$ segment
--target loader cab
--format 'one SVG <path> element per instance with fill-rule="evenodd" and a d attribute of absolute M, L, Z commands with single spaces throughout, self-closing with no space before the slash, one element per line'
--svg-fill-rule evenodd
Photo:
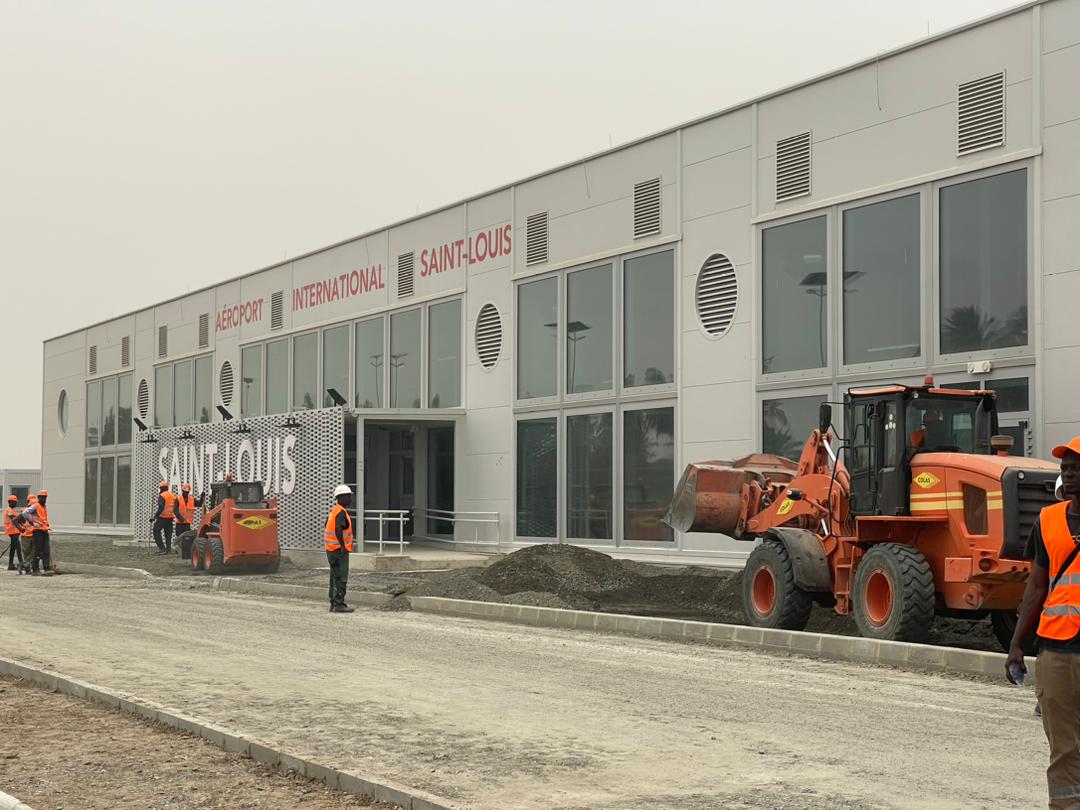
<path fill-rule="evenodd" d="M 966 391 L 935 388 L 929 380 L 923 387 L 891 386 L 875 389 L 852 389 L 845 396 L 845 461 L 851 481 L 851 507 L 853 515 L 908 515 L 912 458 L 923 452 L 957 452 L 971 454 L 991 454 L 991 438 L 998 429 L 994 395 L 992 391 Z"/>

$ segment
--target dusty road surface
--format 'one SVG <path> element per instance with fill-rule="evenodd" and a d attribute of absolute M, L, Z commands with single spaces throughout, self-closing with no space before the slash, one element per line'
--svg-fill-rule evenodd
<path fill-rule="evenodd" d="M 157 810 L 195 810 L 292 809 L 299 805 L 308 810 L 345 810 L 349 808 L 397 810 L 397 806 L 341 793 L 294 774 L 283 775 L 240 755 L 222 751 L 203 740 L 94 703 L 56 693 L 12 679 L 0 679 L 0 788 L 38 810 L 54 808 Z"/>
<path fill-rule="evenodd" d="M 679 644 L 365 609 L 351 615 L 330 614 L 310 602 L 234 596 L 75 576 L 36 578 L 9 576 L 0 580 L 0 653 L 161 703 L 347 770 L 409 784 L 470 808 L 793 808 L 1036 807 L 1043 804 L 1046 746 L 1033 707 L 1032 691 L 942 677 Z"/>

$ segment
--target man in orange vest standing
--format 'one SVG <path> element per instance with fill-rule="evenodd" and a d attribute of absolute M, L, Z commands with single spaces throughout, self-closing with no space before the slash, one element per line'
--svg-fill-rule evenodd
<path fill-rule="evenodd" d="M 1025 669 L 1022 641 L 1037 627 L 1038 645 L 1036 696 L 1041 707 L 1044 730 L 1050 746 L 1050 758 L 1047 775 L 1050 808 L 1080 808 L 1080 435 L 1068 443 L 1054 448 L 1053 455 L 1060 460 L 1063 500 L 1043 509 L 1033 527 L 1030 544 L 1034 547 L 1035 555 L 1006 662 L 1006 677 L 1012 684 L 1022 680 Z"/>
<path fill-rule="evenodd" d="M 162 481 L 159 486 L 160 491 L 152 519 L 154 540 L 159 553 L 170 553 L 172 540 L 174 520 L 176 515 L 176 496 L 169 488 L 168 482 Z"/>
<path fill-rule="evenodd" d="M 23 569 L 24 573 L 30 573 L 30 563 L 33 557 L 33 531 L 34 527 L 31 521 L 22 517 L 22 513 L 20 513 L 21 527 L 22 531 L 20 536 L 24 565 Z M 37 500 L 37 496 L 31 493 L 27 499 L 27 506 L 36 504 Z"/>
<path fill-rule="evenodd" d="M 22 573 L 24 568 L 24 558 L 22 552 L 20 536 L 20 529 L 14 524 L 19 511 L 16 508 L 18 499 L 16 495 L 10 495 L 4 513 L 4 532 L 9 544 L 8 556 L 9 560 L 8 570 Z M 16 556 L 18 557 L 18 566 L 14 565 Z"/>
<path fill-rule="evenodd" d="M 48 517 L 47 502 L 48 492 L 43 489 L 38 492 L 36 501 L 31 501 L 27 508 L 15 519 L 16 524 L 28 523 L 32 529 L 32 541 L 31 572 L 35 577 L 40 573 L 48 576 L 52 574 L 50 533 L 51 528 Z"/>
<path fill-rule="evenodd" d="M 349 555 L 353 549 L 354 532 L 352 519 L 347 510 L 352 501 L 352 490 L 346 485 L 340 485 L 334 490 L 335 504 L 331 510 L 325 528 L 325 547 L 330 568 L 329 595 L 331 613 L 351 613 L 355 611 L 345 603 L 349 566 Z"/>
<path fill-rule="evenodd" d="M 179 538 L 191 529 L 196 509 L 202 507 L 205 495 L 201 495 L 197 500 L 191 493 L 191 485 L 185 482 L 181 488 L 181 493 L 177 499 L 175 507 L 176 513 L 174 530 L 173 534 L 177 538 L 178 546 L 182 546 Z M 181 556 L 186 557 L 190 552 L 190 545 L 188 549 L 180 548 Z"/>

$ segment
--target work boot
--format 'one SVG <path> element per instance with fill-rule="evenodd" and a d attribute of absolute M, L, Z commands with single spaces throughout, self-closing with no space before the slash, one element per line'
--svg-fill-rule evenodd
<path fill-rule="evenodd" d="M 338 605 L 331 608 L 331 612 L 340 613 L 350 613 L 354 612 L 354 609 L 348 606 L 343 604 L 344 605 Z"/>
<path fill-rule="evenodd" d="M 40 573 L 37 569 L 33 569 L 31 572 L 32 577 L 33 576 L 38 576 L 41 574 Z"/>

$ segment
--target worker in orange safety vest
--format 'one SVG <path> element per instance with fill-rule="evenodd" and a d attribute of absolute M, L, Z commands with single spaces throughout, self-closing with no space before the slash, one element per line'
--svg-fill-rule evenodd
<path fill-rule="evenodd" d="M 4 533 L 9 543 L 8 555 L 9 559 L 8 570 L 22 573 L 24 569 L 24 561 L 20 536 L 22 531 L 15 525 L 15 519 L 18 514 L 17 505 L 18 499 L 16 495 L 9 495 L 7 506 L 4 510 Z M 15 557 L 18 557 L 18 565 L 15 564 Z"/>
<path fill-rule="evenodd" d="M 352 519 L 347 510 L 352 500 L 352 490 L 346 485 L 340 485 L 334 490 L 335 504 L 331 510 L 325 528 L 325 547 L 330 567 L 329 593 L 330 613 L 352 613 L 354 609 L 345 604 L 349 567 L 349 555 L 353 549 L 354 532 Z"/>
<path fill-rule="evenodd" d="M 153 537 L 159 553 L 171 553 L 173 528 L 176 514 L 176 507 L 177 497 L 169 488 L 168 482 L 162 481 L 159 486 L 159 494 L 152 518 L 153 532 Z"/>
<path fill-rule="evenodd" d="M 29 519 L 25 519 L 21 525 L 21 530 L 20 538 L 24 565 L 23 569 L 24 573 L 30 573 L 30 564 L 33 554 L 33 524 Z M 27 506 L 37 503 L 37 496 L 34 494 L 30 494 L 27 499 Z"/>
<path fill-rule="evenodd" d="M 48 492 L 44 488 L 38 492 L 36 499 L 29 499 L 29 506 L 13 518 L 13 522 L 25 531 L 27 524 L 31 529 L 31 556 L 30 565 L 32 575 L 36 576 L 40 574 L 49 575 L 53 574 L 51 556 L 50 525 L 47 506 Z"/>
<path fill-rule="evenodd" d="M 1080 435 L 1066 444 L 1055 447 L 1052 452 L 1061 462 L 1062 501 L 1043 508 L 1032 528 L 1029 546 L 1034 547 L 1034 557 L 1006 662 L 1006 678 L 1013 683 L 1021 682 L 1027 670 L 1024 660 L 1023 642 L 1036 627 L 1039 641 L 1036 694 L 1041 710 L 1044 730 L 1050 746 L 1050 761 L 1046 772 L 1050 808 L 1080 808 Z"/>
<path fill-rule="evenodd" d="M 175 506 L 175 521 L 173 535 L 177 540 L 181 555 L 186 556 L 190 549 L 183 549 L 179 540 L 181 536 L 190 530 L 194 520 L 196 509 L 203 506 L 205 495 L 201 495 L 196 499 L 191 493 L 191 487 L 190 483 L 183 483 L 181 489 L 181 493 L 177 498 Z"/>

